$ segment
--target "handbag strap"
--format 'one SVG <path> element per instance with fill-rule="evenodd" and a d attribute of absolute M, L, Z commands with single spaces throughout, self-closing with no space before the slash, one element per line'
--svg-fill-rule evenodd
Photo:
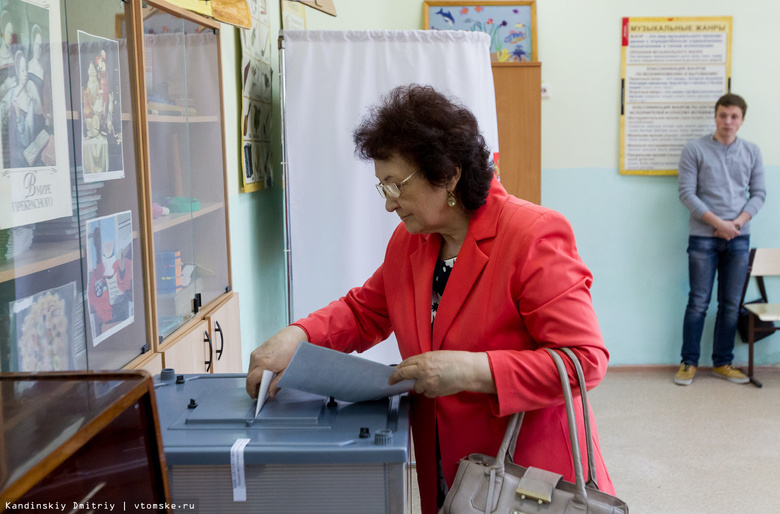
<path fill-rule="evenodd" d="M 513 435 L 516 442 L 516 432 L 521 424 L 524 413 L 520 412 L 515 414 L 511 417 L 506 431 L 494 463 L 485 470 L 485 474 L 489 474 L 489 485 L 486 503 L 486 513 L 491 511 L 495 492 L 496 479 L 496 475 L 503 477 L 505 470 L 505 458 L 507 458 L 507 451 L 510 445 L 513 441 Z"/>
<path fill-rule="evenodd" d="M 512 415 L 511 417 L 494 463 L 490 468 L 499 474 L 503 474 L 505 469 L 505 461 L 512 462 L 511 456 L 514 452 L 519 431 L 524 416 L 524 412 L 520 412 Z M 511 452 L 507 451 L 511 448 Z"/>
<path fill-rule="evenodd" d="M 524 411 L 516 414 L 519 418 L 511 436 L 510 439 L 508 450 L 505 457 L 506 462 L 514 463 L 513 456 L 516 451 L 517 441 L 524 416 Z"/>
<path fill-rule="evenodd" d="M 583 414 L 588 462 L 588 478 L 585 485 L 598 490 L 599 489 L 595 472 L 593 443 L 587 395 L 587 390 L 585 384 L 584 374 L 579 360 L 575 353 L 568 347 L 559 348 L 567 355 L 574 365 L 576 371 L 583 408 Z M 524 413 L 521 412 L 514 415 L 520 418 L 516 421 L 511 419 L 505 435 L 509 435 L 509 425 L 513 428 L 504 458 L 501 458 L 501 451 L 497 457 L 502 461 L 513 463 L 513 459 L 522 422 Z M 550 349 L 545 349 L 549 352 L 555 353 Z"/>
<path fill-rule="evenodd" d="M 575 473 L 575 498 L 578 503 L 583 504 L 587 501 L 587 494 L 585 488 L 585 482 L 576 423 L 576 416 L 574 412 L 572 393 L 567 370 L 560 355 L 554 350 L 546 348 L 555 363 L 562 386 L 571 443 L 571 448 Z M 560 348 L 573 363 L 575 368 L 582 401 L 589 469 L 587 485 L 598 490 L 595 474 L 594 457 L 587 394 L 583 371 L 580 363 L 575 353 L 568 348 Z M 524 412 L 516 413 L 510 418 L 504 438 L 498 452 L 495 463 L 489 468 L 499 474 L 504 473 L 506 461 L 510 463 L 515 450 Z"/>
<path fill-rule="evenodd" d="M 561 358 L 556 351 L 546 348 L 555 363 L 561 383 L 567 415 L 575 476 L 576 489 L 575 496 L 578 502 L 584 503 L 588 497 L 584 487 L 587 485 L 598 490 L 595 474 L 594 455 L 586 386 L 580 361 L 572 350 L 564 347 L 559 349 L 572 361 L 575 368 L 582 401 L 588 463 L 588 480 L 585 482 L 576 423 L 576 416 L 574 412 L 572 393 L 567 370 Z M 513 462 L 512 456 L 515 451 L 517 440 L 525 412 L 520 412 L 512 415 L 497 455 L 495 463 L 489 468 L 499 474 L 503 474 L 506 462 Z"/>
<path fill-rule="evenodd" d="M 556 365 L 562 385 L 565 404 L 567 415 L 573 462 L 575 473 L 575 482 L 576 486 L 574 494 L 576 502 L 581 505 L 587 505 L 587 495 L 586 490 L 576 424 L 576 419 L 573 406 L 572 394 L 567 371 L 565 366 L 560 356 L 554 350 L 547 348 Z M 572 354 L 568 356 L 576 361 L 576 357 Z M 580 388 L 584 390 L 585 384 L 581 383 Z M 585 415 L 587 416 L 587 407 L 584 406 Z M 578 374 L 578 381 L 582 379 Z"/>
<path fill-rule="evenodd" d="M 594 471 L 595 471 L 593 443 L 590 420 L 589 405 L 583 370 L 580 361 L 571 349 L 567 347 L 560 348 L 570 359 L 574 365 L 577 375 L 583 409 L 583 416 L 586 440 L 588 463 L 588 478 L 585 485 L 596 489 L 599 489 Z"/>

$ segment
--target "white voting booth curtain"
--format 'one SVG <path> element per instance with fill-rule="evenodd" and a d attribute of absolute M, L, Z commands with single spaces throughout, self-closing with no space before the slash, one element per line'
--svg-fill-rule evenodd
<path fill-rule="evenodd" d="M 385 203 L 374 187 L 377 182 L 372 164 L 355 158 L 352 133 L 370 106 L 377 104 L 384 93 L 399 85 L 414 83 L 430 85 L 448 96 L 457 98 L 473 111 L 492 153 L 498 151 L 498 141 L 494 90 L 489 51 L 490 39 L 486 33 L 455 31 L 284 31 L 284 121 L 289 234 L 288 245 L 291 253 L 292 315 L 294 321 L 346 294 L 350 288 L 361 285 L 381 264 L 389 238 L 400 219 L 385 210 Z M 384 342 L 361 355 L 385 363 L 397 363 L 401 358 L 394 340 Z"/>

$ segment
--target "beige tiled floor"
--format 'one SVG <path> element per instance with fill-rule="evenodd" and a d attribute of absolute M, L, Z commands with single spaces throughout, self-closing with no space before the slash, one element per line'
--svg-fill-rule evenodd
<path fill-rule="evenodd" d="M 730 512 L 757 514 L 780 512 L 780 368 L 758 369 L 757 376 L 765 386 L 759 389 L 750 384 L 739 385 L 714 377 L 709 369 L 700 369 L 691 386 L 676 386 L 672 380 L 676 367 L 640 371 L 617 368 L 610 370 L 602 383 L 591 394 L 591 403 L 597 419 L 602 451 L 618 496 L 627 502 L 633 514 L 706 514 Z"/>
<path fill-rule="evenodd" d="M 417 485 L 417 481 L 416 472 L 412 469 L 411 506 L 411 514 L 420 514 L 420 506 L 419 489 Z"/>

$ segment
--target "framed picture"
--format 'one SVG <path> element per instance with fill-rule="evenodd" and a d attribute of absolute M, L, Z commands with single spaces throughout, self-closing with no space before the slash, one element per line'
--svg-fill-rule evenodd
<path fill-rule="evenodd" d="M 478 31 L 487 33 L 491 39 L 491 60 L 498 62 L 510 62 L 537 61 L 536 10 L 536 0 L 494 0 L 481 2 L 465 1 L 424 1 L 424 29 L 429 30 L 455 30 Z"/>

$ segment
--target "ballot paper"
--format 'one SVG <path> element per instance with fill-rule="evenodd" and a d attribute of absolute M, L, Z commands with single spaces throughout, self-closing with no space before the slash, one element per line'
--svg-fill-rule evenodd
<path fill-rule="evenodd" d="M 256 406 L 255 413 L 255 418 L 256 418 L 263 406 L 265 402 L 269 395 L 269 385 L 273 378 L 276 374 L 269 370 L 264 370 L 261 378 L 261 382 L 259 386 Z"/>
<path fill-rule="evenodd" d="M 336 399 L 351 402 L 367 401 L 388 397 L 408 391 L 413 388 L 415 381 L 405 380 L 392 386 L 388 385 L 388 378 L 395 372 L 393 367 L 356 356 L 317 346 L 307 342 L 301 342 L 278 384 L 279 388 L 288 388 L 325 396 L 331 396 Z"/>

